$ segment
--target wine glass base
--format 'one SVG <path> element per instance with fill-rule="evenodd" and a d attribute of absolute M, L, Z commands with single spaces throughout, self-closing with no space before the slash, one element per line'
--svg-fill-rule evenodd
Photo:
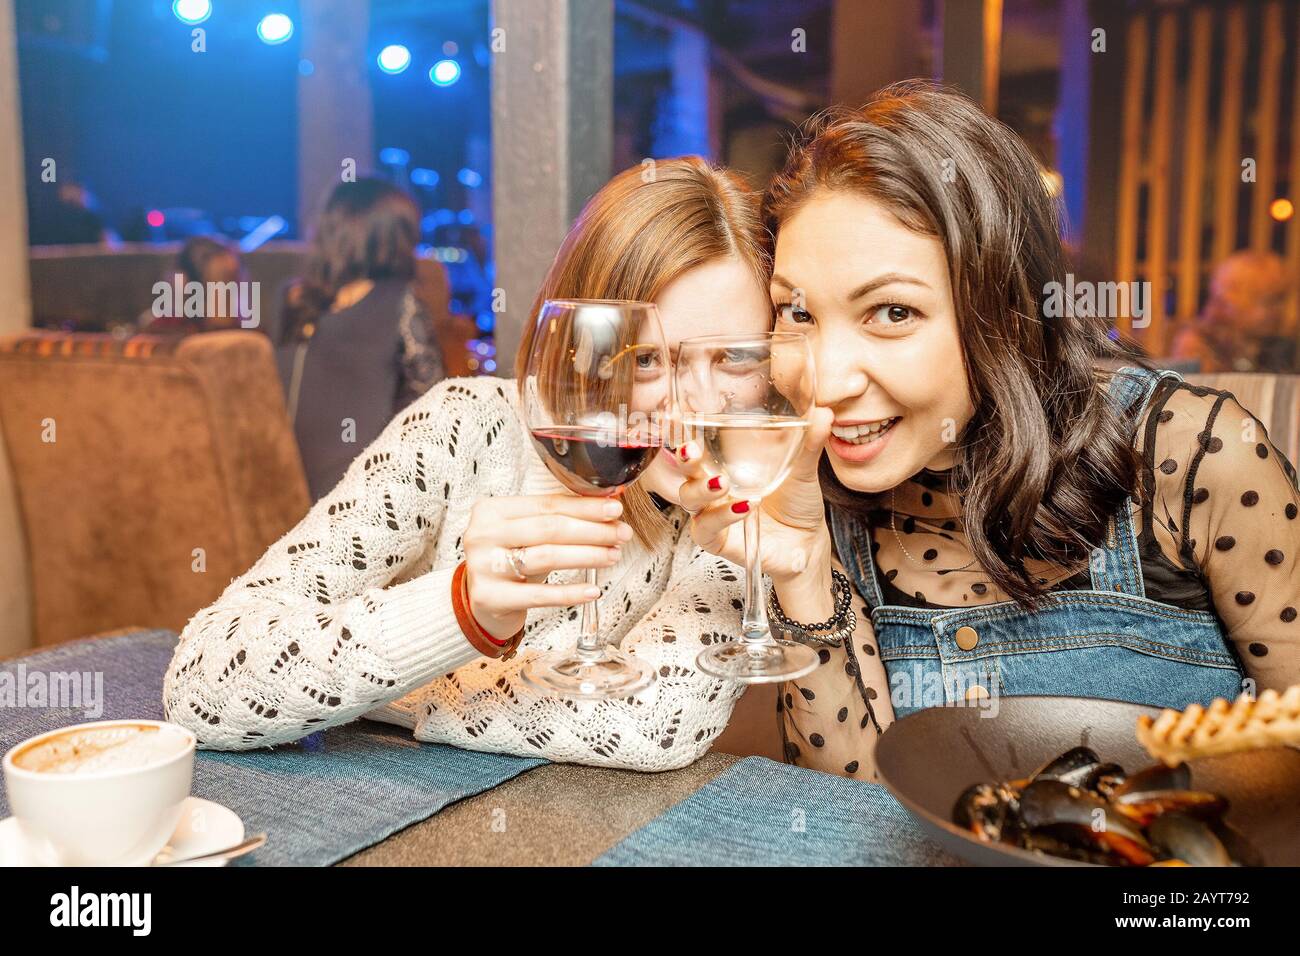
<path fill-rule="evenodd" d="M 776 641 L 753 644 L 738 640 L 710 648 L 699 655 L 696 662 L 698 669 L 710 676 L 747 683 L 775 683 L 804 676 L 819 667 L 820 659 L 816 651 L 806 645 L 790 641 Z"/>
<path fill-rule="evenodd" d="M 627 654 L 606 647 L 598 657 L 586 658 L 571 650 L 551 652 L 532 659 L 521 669 L 521 677 L 530 687 L 549 695 L 581 700 L 617 699 L 631 696 L 653 684 L 656 678 L 656 671 L 647 663 Z"/>

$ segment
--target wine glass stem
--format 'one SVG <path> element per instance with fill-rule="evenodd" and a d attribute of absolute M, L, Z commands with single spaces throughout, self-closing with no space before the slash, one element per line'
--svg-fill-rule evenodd
<path fill-rule="evenodd" d="M 581 631 L 578 642 L 578 651 L 581 656 L 588 659 L 597 659 L 601 653 L 601 649 L 598 604 L 598 599 L 594 599 L 582 605 Z M 594 588 L 597 584 L 597 572 L 595 568 L 587 568 L 586 573 L 586 584 Z"/>
<path fill-rule="evenodd" d="M 746 589 L 742 633 L 743 639 L 752 647 L 769 644 L 771 640 L 770 630 L 766 612 L 766 595 L 763 585 L 760 546 L 760 507 L 758 501 L 751 501 L 749 510 L 744 520 L 744 534 L 746 569 Z"/>

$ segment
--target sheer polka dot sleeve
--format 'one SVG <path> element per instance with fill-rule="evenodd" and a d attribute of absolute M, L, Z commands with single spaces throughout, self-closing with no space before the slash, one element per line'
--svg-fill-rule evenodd
<path fill-rule="evenodd" d="M 1188 571 L 1200 574 L 1248 675 L 1256 681 L 1257 689 L 1283 688 L 1300 682 L 1300 500 L 1295 469 L 1268 439 L 1264 426 L 1229 393 L 1180 385 L 1153 406 L 1147 430 L 1153 494 L 1150 521 L 1164 549 Z"/>
<path fill-rule="evenodd" d="M 842 646 L 818 648 L 822 665 L 804 677 L 785 682 L 779 690 L 777 706 L 783 739 L 785 761 L 798 766 L 870 781 L 878 780 L 874 757 L 876 741 L 893 719 L 885 671 L 878 655 L 874 631 L 863 600 L 854 592 L 852 602 L 858 624 L 854 633 Z"/>

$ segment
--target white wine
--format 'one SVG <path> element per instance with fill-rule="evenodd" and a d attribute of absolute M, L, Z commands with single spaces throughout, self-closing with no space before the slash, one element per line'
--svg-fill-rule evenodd
<path fill-rule="evenodd" d="M 685 421 L 703 447 L 713 457 L 716 467 L 726 475 L 731 485 L 729 491 L 732 497 L 757 500 L 769 494 L 783 482 L 801 446 L 809 424 L 805 419 L 787 416 L 724 414 L 687 416 Z"/>

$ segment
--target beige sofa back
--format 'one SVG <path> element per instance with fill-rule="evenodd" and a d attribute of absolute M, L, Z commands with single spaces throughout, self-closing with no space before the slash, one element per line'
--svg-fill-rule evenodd
<path fill-rule="evenodd" d="M 132 626 L 179 628 L 306 513 L 310 500 L 267 338 L 254 332 L 232 331 L 172 339 L 141 336 L 121 341 L 98 335 L 38 334 L 0 340 L 0 425 L 12 489 L 6 514 L 3 477 L 0 482 L 0 554 L 7 582 L 24 580 L 28 598 L 8 582 L 2 600 L 20 611 L 0 617 L 0 654 Z M 30 607 L 31 635 L 22 634 L 22 605 Z M 9 520 L 15 500 L 21 528 Z"/>

